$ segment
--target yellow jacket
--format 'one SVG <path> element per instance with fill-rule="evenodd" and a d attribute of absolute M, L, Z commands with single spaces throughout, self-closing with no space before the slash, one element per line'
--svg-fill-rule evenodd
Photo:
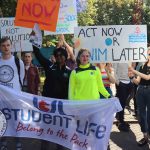
<path fill-rule="evenodd" d="M 69 84 L 69 99 L 72 100 L 95 100 L 100 99 L 100 96 L 99 91 L 104 97 L 108 98 L 110 95 L 105 88 L 103 84 L 101 75 L 100 71 L 97 67 L 90 65 L 92 64 L 88 64 L 86 65 L 81 65 L 76 69 L 71 72 Z"/>

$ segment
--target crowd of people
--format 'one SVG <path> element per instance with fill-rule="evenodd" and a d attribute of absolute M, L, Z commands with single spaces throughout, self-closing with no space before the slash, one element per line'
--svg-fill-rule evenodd
<path fill-rule="evenodd" d="M 138 69 L 138 65 L 129 66 L 128 63 L 116 63 L 112 64 L 110 63 L 90 64 L 90 52 L 86 49 L 80 49 L 78 53 L 76 59 L 74 54 L 73 49 L 65 40 L 64 35 L 61 35 L 51 58 L 47 59 L 42 55 L 39 48 L 33 42 L 33 52 L 35 56 L 43 68 L 45 72 L 45 79 L 42 94 L 43 96 L 53 98 L 74 100 L 79 101 L 94 100 L 98 100 L 102 98 L 106 98 L 107 99 L 113 96 L 118 97 L 123 110 L 115 115 L 118 121 L 117 126 L 120 131 L 129 132 L 130 125 L 124 120 L 124 111 L 128 97 L 135 99 L 135 111 L 139 117 L 139 122 L 143 133 L 143 137 L 138 143 L 139 146 L 142 146 L 148 143 L 148 139 L 150 135 L 150 49 L 148 49 L 148 57 L 147 62 Z M 11 51 L 12 41 L 7 37 L 1 39 L 0 44 L 0 49 L 2 53 L 2 56 L 0 60 L 0 84 L 10 87 L 18 91 L 22 91 L 37 95 L 39 94 L 40 88 L 40 78 L 38 68 L 32 64 L 32 52 L 28 52 L 24 53 L 23 57 L 23 61 L 12 55 Z M 48 150 L 48 144 L 50 144 L 52 149 L 61 150 L 68 149 L 60 145 L 45 141 L 42 141 L 42 145 L 41 150 Z M 116 85 L 116 96 L 112 91 L 111 87 L 112 83 Z M 20 141 L 16 140 L 16 146 L 21 145 Z M 0 143 L 4 143 L 3 138 L 2 138 Z"/>

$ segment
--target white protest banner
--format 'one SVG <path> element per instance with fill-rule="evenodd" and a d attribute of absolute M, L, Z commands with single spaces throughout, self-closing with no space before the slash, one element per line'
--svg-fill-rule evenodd
<path fill-rule="evenodd" d="M 4 86 L 0 85 L 0 111 L 5 115 L 5 119 L 3 116 L 4 123 L 0 122 L 1 132 L 4 136 L 23 137 L 27 137 L 45 140 L 60 144 L 73 150 L 77 149 L 80 150 L 107 150 L 107 146 L 109 139 L 113 121 L 115 116 L 114 114 L 122 109 L 118 99 L 114 98 L 104 100 L 82 101 L 73 101 L 56 99 L 43 97 L 21 92 L 19 93 L 12 89 Z"/>
<path fill-rule="evenodd" d="M 76 54 L 80 48 L 86 48 L 90 50 L 91 54 L 91 62 L 93 63 L 106 62 L 125 62 L 132 61 L 130 62 L 146 61 L 147 55 L 147 26 L 145 25 L 112 25 L 108 26 L 95 26 L 79 27 L 75 28 L 75 42 Z"/>
<path fill-rule="evenodd" d="M 6 36 L 10 37 L 10 38 L 12 41 L 12 52 L 25 51 L 32 51 L 33 49 L 32 50 L 32 45 L 29 41 L 29 37 L 32 30 L 33 29 L 27 28 L 26 28 L 14 26 L 14 22 L 15 18 L 0 18 L 0 26 L 1 34 L 1 38 Z"/>
<path fill-rule="evenodd" d="M 77 15 L 76 0 L 61 0 L 61 2 L 59 12 L 58 20 L 57 25 L 56 32 L 50 32 L 46 31 L 45 30 L 44 35 L 50 35 L 65 34 L 73 34 L 74 32 L 74 27 L 77 27 Z"/>

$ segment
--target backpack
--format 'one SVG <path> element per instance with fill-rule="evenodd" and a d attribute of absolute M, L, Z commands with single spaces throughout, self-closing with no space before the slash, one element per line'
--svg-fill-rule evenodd
<path fill-rule="evenodd" d="M 20 62 L 18 57 L 16 56 L 14 56 L 15 62 L 17 69 L 19 78 L 19 82 L 22 90 L 23 85 L 21 81 L 20 74 Z"/>

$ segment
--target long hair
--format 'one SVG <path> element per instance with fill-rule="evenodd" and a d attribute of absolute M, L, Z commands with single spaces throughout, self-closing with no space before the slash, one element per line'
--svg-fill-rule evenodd
<path fill-rule="evenodd" d="M 88 52 L 90 56 L 91 56 L 91 55 L 88 49 L 80 49 L 77 55 L 76 62 L 78 67 L 81 63 L 80 60 L 80 58 L 81 54 L 86 51 L 87 52 Z"/>

